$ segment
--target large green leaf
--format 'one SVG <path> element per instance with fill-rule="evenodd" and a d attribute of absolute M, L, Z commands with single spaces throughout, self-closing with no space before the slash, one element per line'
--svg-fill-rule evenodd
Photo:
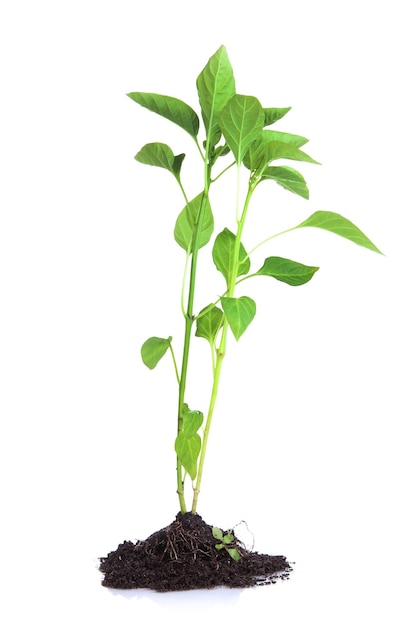
<path fill-rule="evenodd" d="M 240 338 L 253 319 L 256 313 L 256 304 L 252 299 L 246 296 L 243 296 L 238 298 L 222 297 L 221 300 L 222 305 L 227 321 L 237 341 Z"/>
<path fill-rule="evenodd" d="M 225 228 L 216 238 L 213 248 L 213 260 L 216 267 L 223 275 L 228 283 L 230 277 L 233 265 L 236 236 L 229 229 Z M 240 242 L 238 259 L 239 263 L 238 267 L 237 276 L 243 275 L 249 272 L 250 268 L 250 260 L 247 256 L 247 252 Z"/>
<path fill-rule="evenodd" d="M 178 435 L 175 441 L 175 450 L 181 464 L 193 480 L 195 479 L 197 472 L 197 462 L 201 447 L 201 439 L 199 435 L 195 434 L 191 437 L 187 437 L 185 433 L 181 431 Z"/>
<path fill-rule="evenodd" d="M 274 123 L 279 120 L 291 110 L 291 107 L 287 107 L 285 108 L 264 108 L 264 114 L 265 118 L 264 122 L 264 126 L 268 126 Z"/>
<path fill-rule="evenodd" d="M 212 305 L 204 308 L 197 317 L 196 328 L 196 336 L 206 338 L 210 343 L 214 342 L 218 332 L 223 324 L 223 313 L 220 308 Z"/>
<path fill-rule="evenodd" d="M 173 122 L 182 128 L 196 140 L 199 128 L 199 117 L 191 107 L 179 99 L 169 96 L 152 93 L 140 92 L 133 92 L 126 95 L 136 102 L 147 109 L 160 115 Z"/>
<path fill-rule="evenodd" d="M 232 68 L 225 47 L 221 46 L 209 60 L 197 79 L 197 87 L 202 114 L 203 119 L 207 135 L 207 139 L 211 145 L 215 133 L 219 131 L 218 120 L 220 114 L 227 103 L 235 93 L 235 82 Z"/>
<path fill-rule="evenodd" d="M 144 364 L 150 369 L 154 369 L 158 363 L 167 351 L 172 341 L 172 337 L 168 337 L 167 339 L 155 337 L 151 337 L 143 343 L 141 350 L 141 356 Z"/>
<path fill-rule="evenodd" d="M 298 286 L 304 284 L 310 280 L 319 268 L 312 266 L 307 266 L 291 260 L 279 257 L 268 257 L 261 268 L 253 275 L 259 275 L 270 276 L 291 286 Z"/>
<path fill-rule="evenodd" d="M 136 154 L 135 159 L 139 162 L 153 166 L 164 168 L 171 172 L 178 180 L 179 178 L 182 162 L 186 154 L 182 154 L 175 156 L 171 148 L 166 144 L 158 142 L 148 143 Z"/>
<path fill-rule="evenodd" d="M 239 95 L 237 94 L 230 99 L 224 108 L 219 118 L 219 124 L 222 132 L 239 166 L 243 158 L 252 142 L 260 136 L 264 125 L 264 115 L 262 107 L 256 97 Z"/>
<path fill-rule="evenodd" d="M 350 221 L 341 215 L 333 212 L 325 211 L 317 211 L 295 228 L 310 227 L 314 227 L 323 229 L 341 236 L 359 245 L 376 252 L 382 254 L 382 253 L 360 229 Z"/>
<path fill-rule="evenodd" d="M 269 166 L 263 171 L 262 180 L 268 179 L 273 180 L 286 189 L 306 199 L 309 199 L 309 191 L 304 177 L 296 170 L 287 166 Z"/>
<path fill-rule="evenodd" d="M 202 207 L 203 197 L 202 192 L 183 208 L 177 219 L 174 230 L 174 236 L 177 243 L 186 251 L 190 252 L 192 248 L 197 227 L 200 211 Z M 199 243 L 198 248 L 202 247 L 208 243 L 213 232 L 214 226 L 214 221 L 209 199 L 205 201 L 203 221 L 199 235 Z"/>

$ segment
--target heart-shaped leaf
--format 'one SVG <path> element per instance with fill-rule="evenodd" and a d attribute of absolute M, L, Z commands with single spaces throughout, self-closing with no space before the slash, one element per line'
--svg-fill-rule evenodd
<path fill-rule="evenodd" d="M 218 270 L 222 273 L 228 283 L 233 266 L 236 237 L 229 229 L 225 228 L 216 238 L 213 248 L 213 260 Z M 247 256 L 247 252 L 240 242 L 238 260 L 239 262 L 237 276 L 243 275 L 249 272 L 250 268 L 250 260 Z"/>
<path fill-rule="evenodd" d="M 204 418 L 203 413 L 199 411 L 195 410 L 190 410 L 187 404 L 183 404 L 183 411 L 182 415 L 183 419 L 183 424 L 182 431 L 187 438 L 193 437 L 197 432 L 200 428 L 203 422 Z"/>
<path fill-rule="evenodd" d="M 194 238 L 196 235 L 200 210 L 204 210 L 203 222 L 199 233 L 198 248 L 201 248 L 209 242 L 214 228 L 214 220 L 210 204 L 208 199 L 203 203 L 203 193 L 200 193 L 182 210 L 177 219 L 174 230 L 174 237 L 177 243 L 186 251 L 190 252 L 193 246 Z"/>
<path fill-rule="evenodd" d="M 221 297 L 221 301 L 226 318 L 237 341 L 241 337 L 253 319 L 256 313 L 256 304 L 252 299 L 246 296 L 243 296 L 239 298 Z"/>
<path fill-rule="evenodd" d="M 152 337 L 147 340 L 143 343 L 141 350 L 141 356 L 144 364 L 150 369 L 154 369 L 161 359 L 164 356 L 170 345 L 173 337 L 169 337 L 166 339 L 156 337 Z"/>
<path fill-rule="evenodd" d="M 181 464 L 193 480 L 195 479 L 197 472 L 197 463 L 201 447 L 201 438 L 197 433 L 191 437 L 187 437 L 182 431 L 178 435 L 175 441 L 175 450 Z"/>
<path fill-rule="evenodd" d="M 185 154 L 182 154 L 175 156 L 171 148 L 167 144 L 157 142 L 147 144 L 136 154 L 135 159 L 139 162 L 146 164 L 163 168 L 169 170 L 179 181 L 180 170 Z"/>
<path fill-rule="evenodd" d="M 196 336 L 206 338 L 211 343 L 215 341 L 218 332 L 223 324 L 223 313 L 221 309 L 212 305 L 210 305 L 202 310 L 197 317 L 196 328 Z"/>

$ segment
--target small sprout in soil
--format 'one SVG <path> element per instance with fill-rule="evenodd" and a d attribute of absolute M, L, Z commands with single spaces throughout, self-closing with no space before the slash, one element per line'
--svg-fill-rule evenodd
<path fill-rule="evenodd" d="M 217 527 L 213 527 L 212 531 L 214 538 L 221 542 L 215 545 L 216 549 L 219 550 L 225 548 L 228 553 L 234 561 L 238 561 L 241 557 L 240 553 L 236 548 L 231 546 L 237 542 L 231 530 L 224 535 L 221 529 Z"/>

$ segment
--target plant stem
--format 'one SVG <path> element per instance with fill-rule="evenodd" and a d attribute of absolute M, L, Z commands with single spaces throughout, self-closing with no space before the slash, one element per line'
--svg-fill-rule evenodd
<path fill-rule="evenodd" d="M 205 178 L 204 189 L 200 206 L 193 245 L 191 252 L 191 263 L 189 280 L 188 299 L 187 308 L 185 314 L 185 324 L 183 352 L 178 400 L 178 411 L 177 434 L 183 431 L 183 411 L 190 349 L 191 333 L 194 322 L 194 301 L 198 254 L 201 229 L 204 222 L 204 216 L 207 203 L 210 185 L 210 166 L 206 156 L 205 163 Z M 184 490 L 183 472 L 181 463 L 177 454 L 177 492 L 179 499 L 180 509 L 183 514 L 187 511 Z"/>
<path fill-rule="evenodd" d="M 222 366 L 226 352 L 226 344 L 228 329 L 228 323 L 225 318 L 219 347 L 217 351 L 217 355 L 210 401 L 207 417 L 204 430 L 202 445 L 198 468 L 196 483 L 194 489 L 194 494 L 192 508 L 192 513 L 196 513 L 202 478 L 207 446 L 213 414 L 217 398 L 220 378 Z M 238 221 L 238 228 L 235 243 L 232 267 L 229 278 L 228 283 L 227 297 L 233 297 L 238 273 L 240 244 L 244 225 L 251 197 L 255 187 L 249 184 L 249 187 L 240 219 Z M 239 194 L 239 183 L 237 192 Z"/>

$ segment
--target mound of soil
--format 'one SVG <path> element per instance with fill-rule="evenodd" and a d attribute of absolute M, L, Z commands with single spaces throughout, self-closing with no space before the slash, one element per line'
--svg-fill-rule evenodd
<path fill-rule="evenodd" d="M 120 589 L 129 589 L 144 588 L 159 591 L 175 591 L 197 589 L 206 589 L 222 586 L 234 588 L 241 588 L 274 583 L 279 578 L 287 578 L 292 569 L 284 556 L 271 556 L 248 551 L 238 539 L 227 547 L 237 548 L 241 558 L 236 561 L 229 555 L 226 549 L 218 549 L 214 546 L 219 543 L 212 534 L 212 526 L 206 524 L 198 514 L 179 513 L 170 525 L 153 534 L 145 540 L 134 543 L 127 541 L 119 545 L 117 549 L 101 559 L 99 569 L 104 575 L 102 582 L 103 586 Z"/>

